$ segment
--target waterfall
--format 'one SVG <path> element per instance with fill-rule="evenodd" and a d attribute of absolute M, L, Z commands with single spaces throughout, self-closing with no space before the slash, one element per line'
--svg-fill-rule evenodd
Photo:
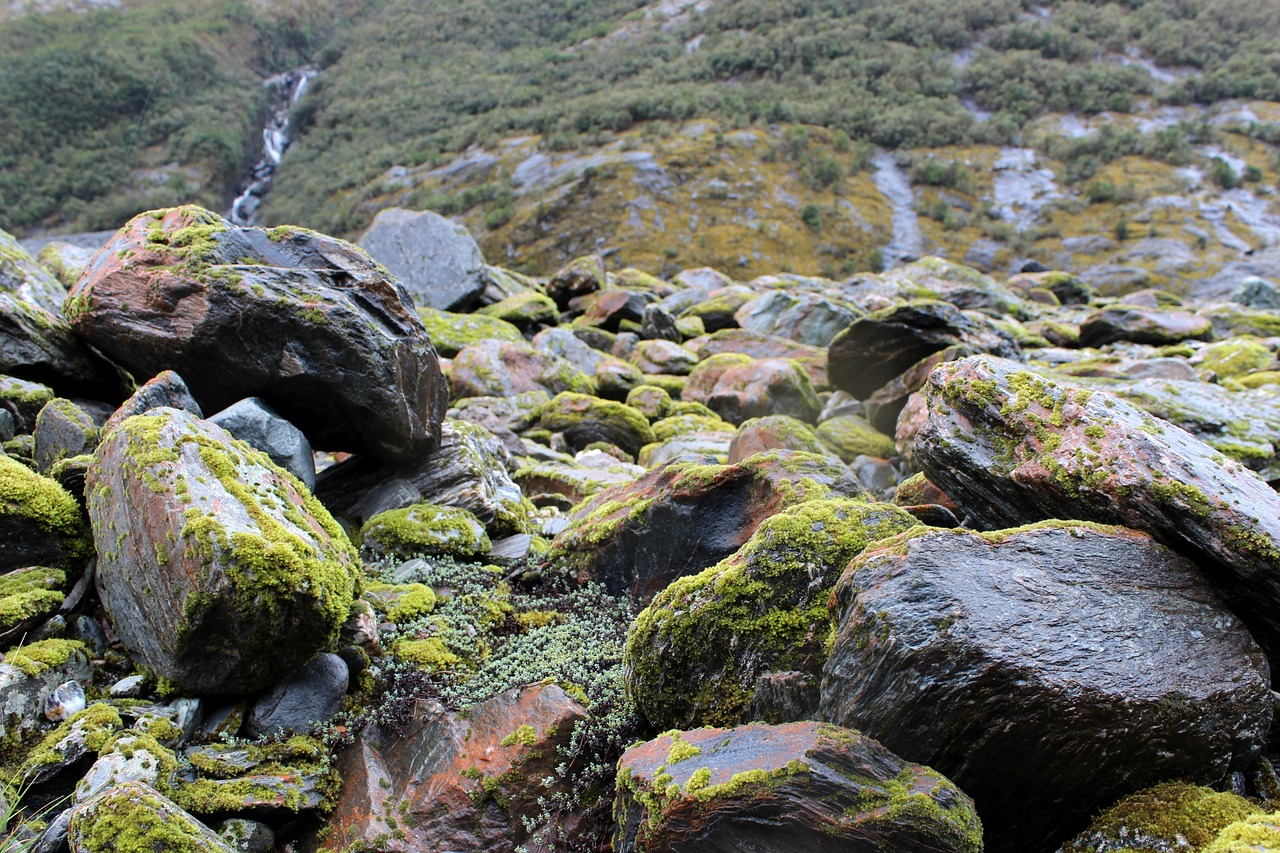
<path fill-rule="evenodd" d="M 263 84 L 269 92 L 270 104 L 266 122 L 262 131 L 262 153 L 244 181 L 231 207 L 229 218 L 236 225 L 251 225 L 256 223 L 258 209 L 271 184 L 273 176 L 290 141 L 289 113 L 292 107 L 304 93 L 310 80 L 319 73 L 319 69 L 310 64 L 266 79 Z"/>

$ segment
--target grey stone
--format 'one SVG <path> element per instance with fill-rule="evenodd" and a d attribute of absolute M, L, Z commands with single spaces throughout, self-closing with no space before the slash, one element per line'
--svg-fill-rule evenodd
<path fill-rule="evenodd" d="M 306 732 L 314 725 L 327 722 L 340 710 L 348 687 L 349 671 L 346 663 L 338 655 L 327 653 L 317 656 L 272 689 L 252 706 L 247 725 L 250 735 L 255 737 L 281 731 L 292 733 Z"/>
<path fill-rule="evenodd" d="M 365 495 L 351 513 L 361 521 L 366 521 L 384 512 L 405 508 L 422 502 L 422 495 L 416 486 L 409 480 L 402 478 L 397 478 L 373 488 Z"/>
<path fill-rule="evenodd" d="M 7 409 L 0 409 L 0 442 L 8 441 L 14 437 L 16 433 L 16 420 L 14 414 Z"/>
<path fill-rule="evenodd" d="M 227 844 L 240 853 L 272 853 L 275 849 L 275 834 L 269 826 L 261 822 L 242 818 L 231 818 L 214 825 L 214 829 Z"/>
<path fill-rule="evenodd" d="M 121 679 L 111 686 L 109 693 L 114 698 L 140 698 L 146 694 L 146 675 L 136 674 Z"/>
<path fill-rule="evenodd" d="M 202 409 L 180 376 L 172 370 L 165 370 L 138 388 L 108 419 L 102 428 L 104 435 L 129 417 L 143 413 L 162 406 L 179 409 L 200 418 L 204 417 Z"/>
<path fill-rule="evenodd" d="M 70 400 L 56 397 L 43 407 L 36 419 L 34 434 L 35 442 L 35 459 L 39 472 L 47 475 L 54 464 L 60 460 L 93 452 L 99 441 L 99 428 L 90 415 Z"/>
<path fill-rule="evenodd" d="M 430 211 L 412 211 L 399 208 L 381 210 L 364 234 L 359 238 L 358 245 L 399 279 L 418 304 L 442 310 L 465 310 L 475 303 L 491 280 L 478 245 L 464 226 Z"/>
<path fill-rule="evenodd" d="M 315 486 L 315 466 L 310 444 L 303 433 L 282 417 L 264 400 L 255 397 L 242 400 L 216 414 L 209 416 L 209 420 L 225 429 L 233 436 L 266 453 L 277 464 L 294 474 L 312 491 Z"/>

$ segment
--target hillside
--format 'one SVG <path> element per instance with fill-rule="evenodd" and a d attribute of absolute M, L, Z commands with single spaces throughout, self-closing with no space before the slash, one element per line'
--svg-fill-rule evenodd
<path fill-rule="evenodd" d="M 581 253 L 603 252 L 615 263 L 669 272 L 709 263 L 744 277 L 781 270 L 837 277 L 933 252 L 1000 270 L 1028 259 L 1088 273 L 1103 291 L 1157 285 L 1185 291 L 1193 279 L 1280 272 L 1280 262 L 1265 251 L 1280 235 L 1274 196 L 1280 162 L 1280 1 L 1124 2 L 828 2 L 561 0 L 531 6 L 506 0 L 245 2 L 202 0 L 181 8 L 154 0 L 131 0 L 115 8 L 21 16 L 0 25 L 0 120 L 15 130 L 0 145 L 0 224 L 19 234 L 111 228 L 142 209 L 191 200 L 226 210 L 255 158 L 266 95 L 260 80 L 310 60 L 322 68 L 291 115 L 293 139 L 259 215 L 265 224 L 295 223 L 354 238 L 383 206 L 436 210 L 466 222 L 494 263 L 544 275 Z M 89 49 L 103 32 L 111 50 Z"/>

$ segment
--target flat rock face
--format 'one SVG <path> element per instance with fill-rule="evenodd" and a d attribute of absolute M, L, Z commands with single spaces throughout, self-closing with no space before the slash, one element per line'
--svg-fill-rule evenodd
<path fill-rule="evenodd" d="M 779 290 L 761 295 L 744 304 L 735 314 L 738 323 L 743 329 L 787 338 L 803 344 L 824 347 L 841 331 L 851 324 L 859 314 L 853 309 L 810 294 L 793 294 Z"/>
<path fill-rule="evenodd" d="M 264 688 L 288 674 L 333 638 L 349 611 L 359 562 L 345 535 L 319 503 L 260 452 L 232 439 L 224 430 L 178 410 L 163 408 L 127 420 L 104 439 L 87 474 L 86 491 L 97 553 L 99 594 L 124 644 L 143 658 L 152 671 L 197 694 L 245 694 Z"/>
<path fill-rule="evenodd" d="M 975 357 L 938 366 L 925 387 L 931 415 L 915 441 L 915 457 L 931 481 L 953 497 L 973 520 L 988 528 L 1006 527 L 1049 518 L 1071 518 L 1121 524 L 1150 533 L 1157 540 L 1192 558 L 1273 660 L 1280 654 L 1280 496 L 1255 474 L 1181 430 L 1103 392 L 1079 389 L 1047 380 L 1014 363 L 985 357 Z"/>
<path fill-rule="evenodd" d="M 510 690 L 470 709 L 465 715 L 439 710 L 420 713 L 405 733 L 396 736 L 375 726 L 366 727 L 339 760 L 345 784 L 330 822 L 333 829 L 320 849 L 339 852 L 358 842 L 375 843 L 376 849 L 399 853 L 414 851 L 484 850 L 488 853 L 510 853 L 530 835 L 522 819 L 538 814 L 538 798 L 556 793 L 541 784 L 562 759 L 558 749 L 568 744 L 576 723 L 586 717 L 585 709 L 554 684 Z"/>
<path fill-rule="evenodd" d="M 828 371 L 832 385 L 864 400 L 875 391 L 921 360 L 948 347 L 963 345 L 980 352 L 988 352 L 1004 357 L 1017 357 L 1020 349 L 1011 336 L 996 328 L 981 316 L 967 315 L 946 302 L 919 301 L 884 309 L 856 321 L 832 340 L 828 357 Z"/>
<path fill-rule="evenodd" d="M 898 758 L 877 742 L 857 732 L 813 721 L 776 726 L 753 724 L 731 729 L 708 728 L 671 733 L 627 750 L 619 764 L 619 789 L 614 811 L 619 821 L 612 848 L 619 853 L 734 853 L 753 851 L 776 853 L 868 853 L 887 850 L 933 853 L 982 850 L 981 824 L 968 797 L 940 774 Z"/>
<path fill-rule="evenodd" d="M 683 399 L 703 403 L 729 422 L 739 424 L 748 419 L 776 414 L 788 414 L 806 422 L 814 421 L 822 408 L 808 373 L 792 360 L 783 358 L 769 358 L 731 365 L 717 374 L 700 375 L 696 370 L 684 390 Z"/>
<path fill-rule="evenodd" d="M 1044 849 L 1121 796 L 1166 779 L 1183 778 L 1208 782 L 1249 764 L 1264 744 L 1272 714 L 1267 661 L 1242 625 L 1218 600 L 1194 566 L 1136 531 L 1052 522 L 1044 526 L 988 534 L 920 529 L 870 548 L 849 565 L 832 599 L 839 628 L 823 677 L 820 717 L 865 732 L 906 758 L 935 766 L 975 798 L 986 827 L 989 851 Z"/>
<path fill-rule="evenodd" d="M 777 451 L 757 455 L 734 465 L 675 463 L 658 468 L 633 482 L 604 490 L 574 512 L 570 526 L 554 540 L 548 555 L 549 564 L 584 581 L 596 580 L 616 595 L 625 594 L 642 606 L 677 577 L 696 573 L 720 561 L 744 545 L 762 521 L 792 503 L 832 496 L 855 497 L 864 493 L 847 466 L 810 454 Z"/>
<path fill-rule="evenodd" d="M 432 211 L 412 211 L 400 208 L 388 208 L 379 212 L 370 226 L 359 239 L 358 245 L 389 270 L 407 289 L 416 304 L 443 310 L 463 309 L 469 307 L 485 289 L 484 261 L 477 243 L 465 227 Z"/>
<path fill-rule="evenodd" d="M 99 253 L 70 296 L 63 310 L 78 333 L 129 370 L 150 376 L 168 368 L 179 372 L 205 411 L 218 411 L 247 396 L 261 396 L 322 449 L 363 450 L 389 460 L 415 459 L 435 446 L 448 394 L 433 347 L 403 288 L 365 254 L 345 242 L 300 229 L 237 228 L 200 207 L 181 207 L 135 217 Z"/>

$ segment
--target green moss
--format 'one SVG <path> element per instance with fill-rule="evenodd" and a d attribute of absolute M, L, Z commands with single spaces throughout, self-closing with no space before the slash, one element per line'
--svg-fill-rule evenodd
<path fill-rule="evenodd" d="M 88 813 L 81 815 L 72 828 L 77 848 L 87 853 L 199 853 L 208 849 L 208 839 L 211 834 L 196 821 L 145 786 L 132 784 L 111 789 L 93 803 Z"/>
<path fill-rule="evenodd" d="M 1274 354 L 1264 345 L 1246 337 L 1209 345 L 1203 348 L 1198 355 L 1202 371 L 1215 373 L 1220 380 L 1232 378 L 1264 369 L 1274 362 Z"/>
<path fill-rule="evenodd" d="M 42 739 L 40 743 L 28 754 L 17 772 L 16 778 L 20 779 L 31 770 L 61 763 L 66 760 L 65 752 L 59 746 L 74 733 L 79 733 L 88 749 L 96 754 L 105 752 L 111 742 L 112 735 L 123 727 L 123 723 L 117 710 L 109 704 L 98 702 L 89 705 L 60 724 Z"/>
<path fill-rule="evenodd" d="M 677 732 L 672 735 L 671 748 L 667 757 L 666 764 L 670 766 L 702 754 L 702 749 L 688 742 L 681 739 L 680 734 Z"/>
<path fill-rule="evenodd" d="M 655 442 L 667 442 L 679 436 L 700 433 L 722 433 L 731 434 L 736 431 L 734 426 L 715 415 L 708 416 L 691 414 L 667 416 L 653 424 L 652 435 Z"/>
<path fill-rule="evenodd" d="M 1230 793 L 1221 793 L 1185 782 L 1168 782 L 1126 797 L 1094 819 L 1088 830 L 1067 845 L 1067 849 L 1086 851 L 1113 850 L 1117 845 L 1145 849 L 1182 848 L 1197 850 L 1212 842 L 1225 827 L 1258 811 L 1257 807 L 1243 798 Z"/>
<path fill-rule="evenodd" d="M 524 338 L 518 328 L 504 320 L 482 314 L 458 314 L 426 307 L 417 307 L 416 312 L 426 328 L 430 340 L 440 354 L 451 358 L 467 346 L 483 340 L 494 340 L 523 342 Z"/>
<path fill-rule="evenodd" d="M 360 531 L 365 551 L 369 553 L 385 553 L 403 557 L 419 554 L 472 558 L 488 552 L 492 546 L 483 524 L 470 511 L 456 507 L 443 507 L 424 503 L 381 513 L 368 520 Z"/>
<path fill-rule="evenodd" d="M 9 652 L 4 656 L 5 662 L 17 668 L 28 676 L 35 677 L 55 668 L 63 666 L 74 656 L 79 656 L 88 661 L 87 647 L 80 641 L 61 639 L 50 639 L 23 646 Z"/>
<path fill-rule="evenodd" d="M 626 404 L 639 411 L 652 421 L 660 419 L 669 414 L 672 404 L 671 395 L 664 389 L 656 385 L 644 384 L 631 389 L 626 398 Z"/>
<path fill-rule="evenodd" d="M 1208 846 L 1203 849 L 1202 853 L 1274 853 L 1280 850 L 1280 811 L 1267 814 L 1255 814 L 1226 826 Z"/>
<path fill-rule="evenodd" d="M 412 663 L 430 672 L 452 669 L 462 664 L 463 660 L 449 650 L 440 638 L 428 638 L 424 639 L 399 639 L 391 646 L 391 653 L 397 659 Z"/>
<path fill-rule="evenodd" d="M 495 318 L 517 326 L 530 326 L 538 324 L 555 325 L 558 321 L 559 313 L 555 302 L 544 294 L 531 290 L 506 297 L 498 302 L 479 309 L 476 313 Z"/>
<path fill-rule="evenodd" d="M 841 458 L 844 462 L 851 462 L 859 455 L 887 458 L 897 454 L 894 439 L 879 432 L 863 418 L 853 415 L 847 415 L 829 419 L 819 424 L 815 431 L 818 438 Z"/>
<path fill-rule="evenodd" d="M 52 614 L 61 604 L 65 597 L 63 590 L 66 584 L 66 574 L 58 569 L 36 567 L 14 571 L 0 577 L 0 630 L 6 630 L 35 617 Z"/>
<path fill-rule="evenodd" d="M 536 743 L 538 738 L 536 729 L 528 725 L 523 725 L 500 740 L 503 747 L 509 747 L 515 745 L 528 746 L 532 746 Z"/>
<path fill-rule="evenodd" d="M 73 496 L 57 482 L 39 475 L 11 457 L 0 455 L 0 518 L 19 519 L 38 528 L 44 535 L 58 539 L 62 544 L 63 566 L 76 568 L 92 554 L 92 543 L 79 505 Z"/>
<path fill-rule="evenodd" d="M 363 594 L 376 609 L 384 613 L 388 621 L 398 624 L 410 622 L 428 614 L 435 608 L 437 600 L 435 593 L 430 587 L 422 584 L 397 584 L 369 582 L 364 585 Z"/>

